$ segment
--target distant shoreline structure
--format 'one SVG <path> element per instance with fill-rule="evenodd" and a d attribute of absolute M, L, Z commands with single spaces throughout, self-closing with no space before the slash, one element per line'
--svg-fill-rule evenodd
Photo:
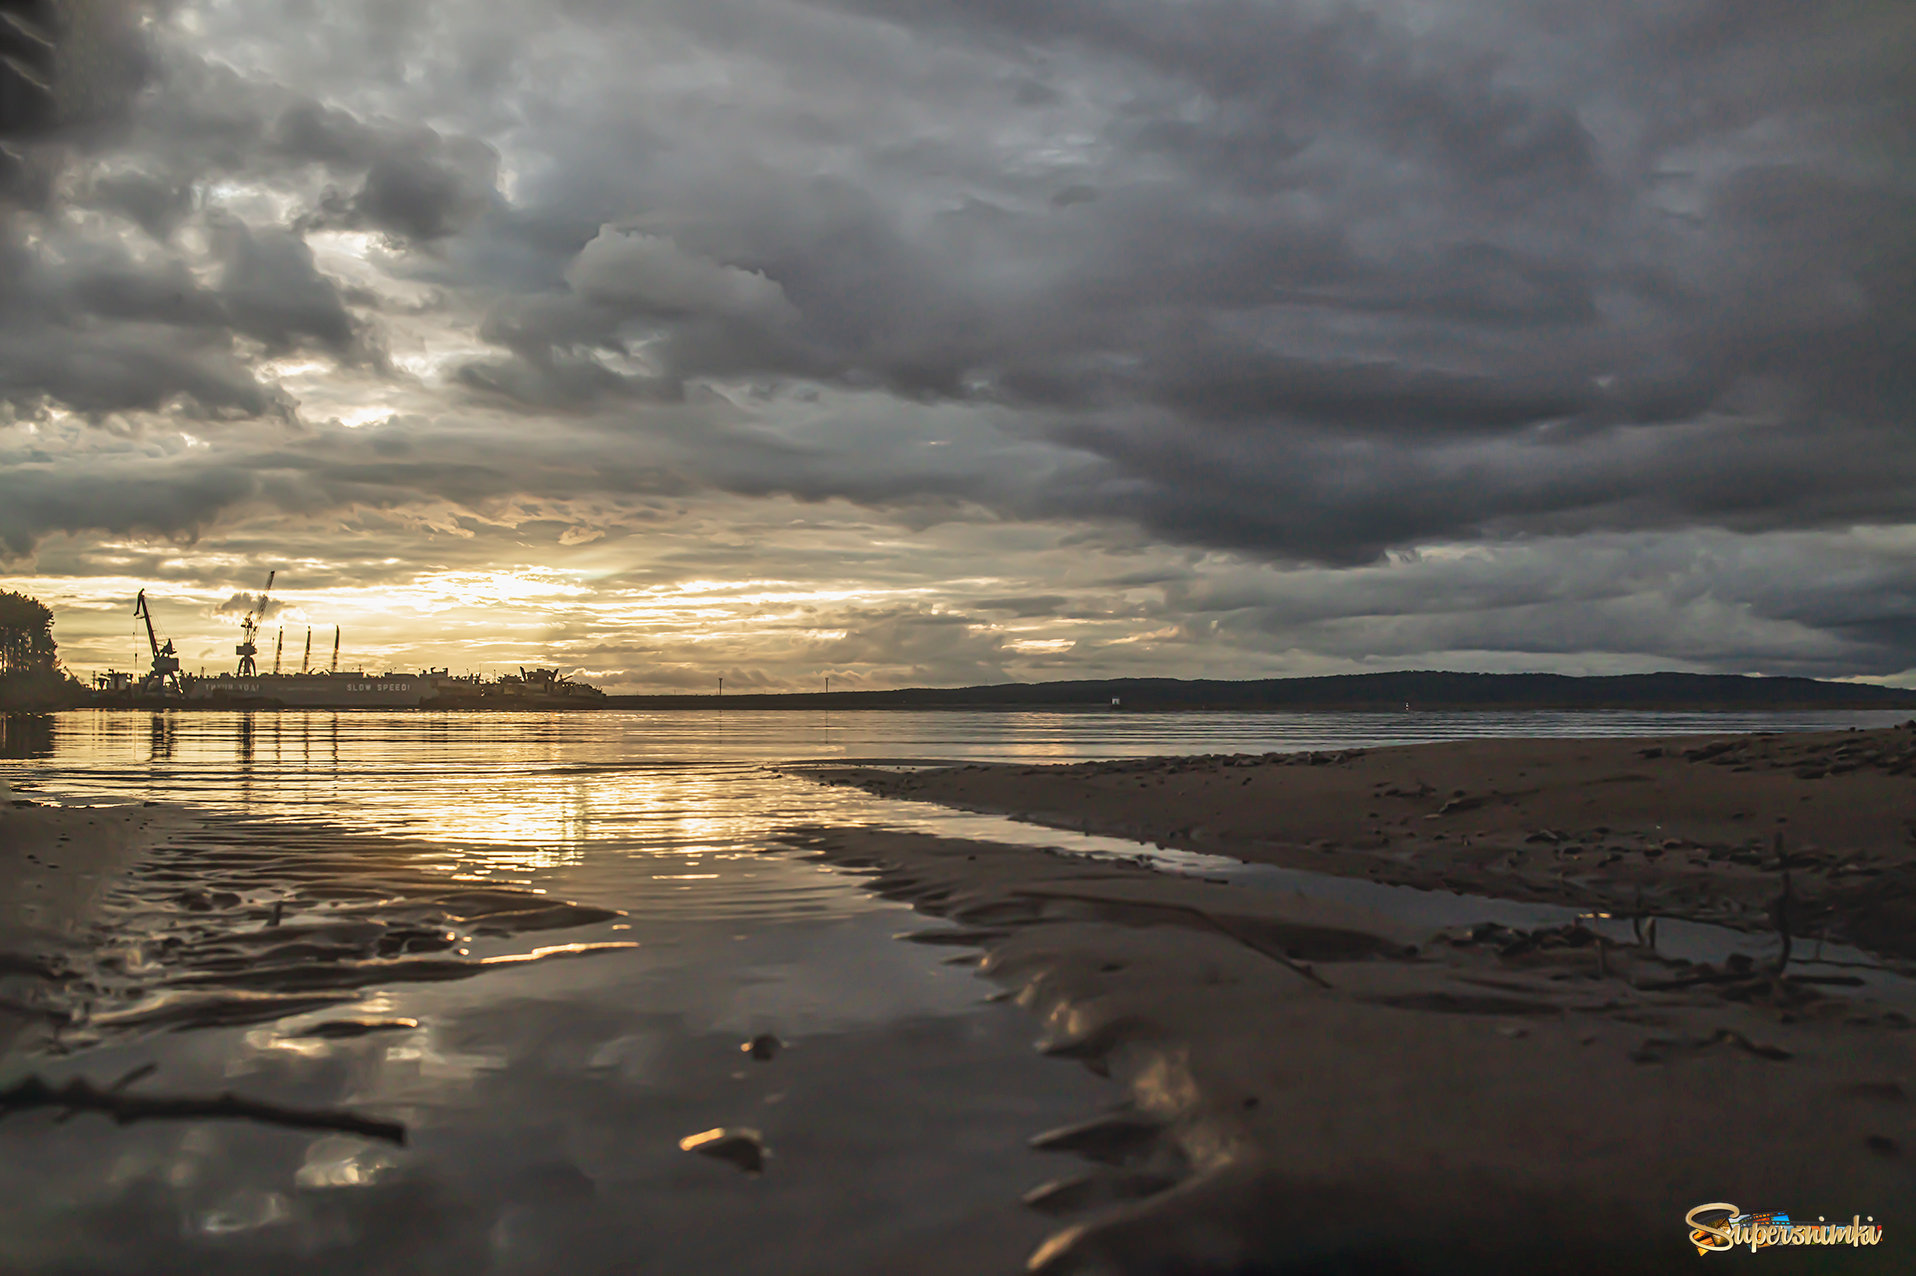
<path fill-rule="evenodd" d="M 357 670 L 312 673 L 197 676 L 181 674 L 178 692 L 154 690 L 152 684 L 135 684 L 130 675 L 109 675 L 97 680 L 95 690 L 77 697 L 73 707 L 238 711 L 326 709 L 351 710 L 577 710 L 603 707 L 605 696 L 598 688 L 563 677 L 557 669 L 523 669 L 488 681 L 475 675 L 453 675 L 446 669 L 373 673 Z"/>
<path fill-rule="evenodd" d="M 40 705 L 39 712 L 64 707 L 234 711 L 310 708 L 431 710 L 622 709 L 673 710 L 945 710 L 1114 713 L 1191 711 L 1408 713 L 1491 711 L 1578 711 L 1715 712 L 1916 710 L 1916 690 L 1801 678 L 1675 673 L 1602 676 L 1464 673 L 1420 671 L 1259 680 L 1105 679 L 868 691 L 702 694 L 611 694 L 558 677 L 556 670 L 531 670 L 490 682 L 448 676 L 437 670 L 419 674 L 360 674 L 195 678 L 192 693 L 163 696 L 141 694 L 131 686 L 73 696 L 65 705 Z M 329 694 L 274 695 L 280 686 L 310 693 L 318 681 Z"/>
<path fill-rule="evenodd" d="M 895 690 L 777 693 L 607 695 L 604 707 L 614 709 L 975 709 L 1128 712 L 1211 710 L 1250 711 L 1301 711 L 1442 712 L 1502 710 L 1613 710 L 1718 712 L 1784 710 L 1916 710 L 1916 690 L 1798 678 L 1678 673 L 1596 676 L 1409 671 L 1401 672 L 1237 681 L 1146 678 L 996 684 L 956 688 L 908 688 Z"/>

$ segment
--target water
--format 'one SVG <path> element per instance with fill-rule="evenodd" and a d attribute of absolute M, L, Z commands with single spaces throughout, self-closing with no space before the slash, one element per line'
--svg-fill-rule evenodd
<path fill-rule="evenodd" d="M 160 714 L 84 711 L 9 723 L 0 772 L 19 792 L 71 802 L 165 800 L 255 822 L 268 846 L 276 828 L 331 826 L 398 840 L 383 864 L 452 886 L 521 889 L 624 911 L 629 916 L 526 942 L 636 942 L 586 959 L 504 968 L 457 982 L 376 986 L 353 1013 L 418 1020 L 418 1029 L 327 1041 L 295 1035 L 327 1011 L 271 1023 L 106 1039 L 64 1058 L 10 1059 L 6 1071 L 107 1081 L 144 1062 L 160 1066 L 141 1086 L 154 1092 L 238 1092 L 306 1106 L 342 1105 L 404 1120 L 407 1147 L 230 1122 L 158 1122 L 119 1128 L 90 1115 L 57 1127 L 41 1112 L 0 1124 L 0 1269 L 45 1272 L 689 1272 L 967 1272 L 1013 1270 L 1050 1227 L 1014 1204 L 1018 1192 L 1071 1167 L 1026 1150 L 1028 1136 L 1114 1101 L 1109 1083 L 1030 1051 L 1033 1028 L 948 954 L 892 938 L 927 923 L 841 875 L 777 850 L 776 833 L 799 824 L 865 824 L 1054 844 L 1057 832 L 809 783 L 769 764 L 835 758 L 1062 761 L 1126 755 L 1370 746 L 1482 735 L 1641 735 L 1888 725 L 1906 715 L 1458 714 L 627 713 L 486 715 L 396 713 Z M 677 1139 L 711 1126 L 761 1129 L 773 1158 L 759 1178 L 678 1150 Z M 742 1056 L 740 1042 L 767 1031 L 791 1044 L 769 1063 Z M 1071 847 L 1127 854 L 1135 845 L 1070 837 Z"/>

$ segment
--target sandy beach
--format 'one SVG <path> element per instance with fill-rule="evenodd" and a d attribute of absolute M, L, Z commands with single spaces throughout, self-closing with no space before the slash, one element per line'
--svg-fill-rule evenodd
<path fill-rule="evenodd" d="M 1696 1262 L 1681 1216 L 1706 1200 L 1794 1212 L 1797 1221 L 1871 1216 L 1897 1235 L 1907 1227 L 1916 1043 L 1907 1014 L 1803 972 L 1735 956 L 1716 966 L 1675 961 L 1645 942 L 1616 944 L 1575 923 L 1525 932 L 1487 925 L 1418 934 L 1382 913 L 1023 847 L 864 830 L 815 829 L 794 839 L 819 860 L 870 873 L 872 888 L 955 924 L 922 940 L 981 945 L 984 971 L 1045 1023 L 1045 1049 L 1123 1079 L 1132 1097 L 1126 1110 L 1038 1141 L 1108 1163 L 1036 1195 L 1067 1224 L 1031 1261 L 1038 1272 L 1420 1271 L 1480 1270 L 1649 1271 Z M 971 765 L 912 771 L 828 767 L 823 776 L 874 791 L 1346 876 L 1489 895 L 1695 917 L 1773 931 L 1780 888 L 1775 835 L 1792 859 L 1789 925 L 1907 956 L 1913 731 L 1668 740 L 1487 741 L 1312 755 L 1154 759 L 1048 767 Z M 1891 1250 L 1851 1249 L 1828 1270 L 1901 1270 Z"/>
<path fill-rule="evenodd" d="M 1055 827 L 1389 883 L 1619 911 L 1689 917 L 1742 928 L 1774 930 L 1773 907 L 1782 890 L 1776 850 L 1779 835 L 1792 867 L 1791 929 L 1799 936 L 1825 935 L 1890 955 L 1916 956 L 1916 728 L 1670 739 L 1484 740 L 1339 752 L 1135 759 L 1043 767 L 975 764 L 906 772 L 821 765 L 807 773 L 878 794 L 1005 814 Z"/>

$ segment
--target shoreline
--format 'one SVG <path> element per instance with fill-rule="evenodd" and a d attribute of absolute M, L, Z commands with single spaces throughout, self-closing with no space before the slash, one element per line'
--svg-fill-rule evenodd
<path fill-rule="evenodd" d="M 902 774 L 849 764 L 813 764 L 790 769 L 822 782 L 854 786 L 870 793 L 1013 817 L 1043 826 L 1390 884 L 1775 932 L 1784 883 L 1777 838 L 1790 866 L 1785 922 L 1794 937 L 1834 939 L 1895 958 L 1916 955 L 1916 728 L 1662 738 L 1494 739 L 1287 754 L 1142 758 L 1055 765 L 957 763 Z"/>
<path fill-rule="evenodd" d="M 1258 714 L 1281 715 L 1357 714 L 1411 719 L 1421 715 L 1496 714 L 1507 713 L 1610 714 L 1679 713 L 1725 715 L 1859 713 L 1906 714 L 1916 705 L 1833 704 L 1825 705 L 1744 705 L 1713 703 L 1661 703 L 1641 705 L 1515 704 L 1431 704 L 1409 710 L 1366 704 L 1283 705 L 1203 705 L 1100 706 L 1073 702 L 880 704 L 823 702 L 824 694 L 790 696 L 795 703 L 763 703 L 745 695 L 664 698 L 674 703 L 537 706 L 538 711 L 707 709 L 772 710 L 840 709 L 921 712 L 942 711 L 1154 716 L 1164 714 Z M 262 702 L 157 699 L 143 702 L 89 701 L 29 708 L 0 708 L 0 714 L 41 715 L 76 709 L 266 711 L 485 711 L 524 712 L 525 707 L 477 705 L 292 705 Z"/>

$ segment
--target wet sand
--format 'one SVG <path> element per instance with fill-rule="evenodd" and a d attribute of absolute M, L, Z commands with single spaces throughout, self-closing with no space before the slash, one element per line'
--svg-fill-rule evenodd
<path fill-rule="evenodd" d="M 1486 924 L 1425 934 L 1363 909 L 1024 847 L 861 830 L 814 829 L 794 839 L 821 860 L 872 874 L 872 888 L 956 923 L 944 939 L 984 947 L 983 969 L 1046 1023 L 1048 1050 L 1123 1079 L 1134 1099 L 1129 1110 L 1051 1140 L 1109 1162 L 1109 1169 L 1039 1197 L 1066 1225 L 1031 1261 L 1037 1272 L 1660 1270 L 1694 1264 L 1683 1212 L 1711 1200 L 1791 1213 L 1799 1222 L 1872 1215 L 1888 1229 L 1883 1247 L 1819 1255 L 1837 1271 L 1902 1270 L 1897 1237 L 1910 1235 L 1916 1038 L 1907 1015 L 1840 986 L 1844 977 L 1774 964 L 1770 937 L 1716 967 L 1661 956 L 1650 932 L 1622 945 L 1573 923 L 1526 933 Z M 1803 954 L 1817 936 L 1904 958 L 1916 953 L 1916 728 L 1879 731 L 1644 740 L 1493 740 L 1312 754 L 1143 759 L 1054 766 L 806 767 L 816 779 L 1055 826 L 1372 881 L 1722 924 L 1773 935 L 1782 919 Z"/>
<path fill-rule="evenodd" d="M 630 949 L 621 938 L 566 943 L 570 933 L 623 919 L 619 910 L 581 905 L 513 885 L 455 881 L 431 864 L 432 844 L 360 834 L 332 826 L 271 822 L 161 805 L 137 807 L 15 807 L 0 822 L 0 887 L 8 901 L 0 934 L 0 975 L 12 1037 L 27 1048 L 26 1028 L 64 1053 L 125 1034 L 266 1022 L 331 1006 L 343 1014 L 380 986 L 466 979 L 505 967 Z"/>
<path fill-rule="evenodd" d="M 0 805 L 0 1055 L 25 1028 L 46 1022 L 46 1013 L 37 995 L 70 979 L 76 959 L 83 959 L 93 944 L 86 931 L 101 898 L 123 871 L 179 820 L 176 814 L 164 808 L 137 806 L 66 808 L 11 801 Z"/>
<path fill-rule="evenodd" d="M 807 829 L 790 840 L 818 860 L 870 875 L 870 888 L 953 923 L 909 938 L 986 951 L 981 968 L 1043 1022 L 1045 1051 L 1121 1080 L 1132 1097 L 1127 1107 L 1033 1141 L 1102 1164 L 1088 1176 L 1068 1166 L 1030 1204 L 1059 1218 L 1060 1230 L 1030 1258 L 1043 1273 L 1418 1272 L 1517 1270 L 1604 1272 L 1686 1269 L 1697 1260 L 1682 1223 L 1685 1210 L 1715 1200 L 1812 1219 L 1872 1215 L 1889 1230 L 1882 1249 L 1844 1251 L 1830 1271 L 1902 1270 L 1898 1236 L 1907 1236 L 1916 1040 L 1903 1014 L 1759 972 L 1693 967 L 1570 926 L 1525 934 L 1489 927 L 1433 937 L 1359 909 L 1015 846 L 870 830 Z"/>
<path fill-rule="evenodd" d="M 1747 929 L 1774 930 L 1774 905 L 1782 891 L 1775 840 L 1780 834 L 1792 864 L 1790 926 L 1797 936 L 1838 938 L 1881 953 L 1916 957 L 1916 728 L 1672 739 L 1490 740 L 1319 753 L 1135 759 L 1059 766 L 968 765 L 900 773 L 833 765 L 806 768 L 816 779 L 856 785 L 874 794 L 1017 816 L 1040 824 L 1380 882 L 1622 912 L 1682 917 Z"/>
<path fill-rule="evenodd" d="M 742 999 L 786 1040 L 774 1057 L 741 1056 L 740 1038 L 705 1021 L 738 1010 L 685 1006 L 726 996 L 725 981 L 679 965 L 674 951 L 698 944 L 696 927 L 565 900 L 533 881 L 452 879 L 445 846 L 329 826 L 155 807 L 175 816 L 87 910 L 72 911 L 57 962 L 32 990 L 37 1029 L 7 1054 L 0 1089 L 40 1074 L 57 1087 L 77 1077 L 138 1102 L 217 1099 L 230 1088 L 258 1109 L 249 1120 L 149 1119 L 127 1130 L 91 1114 L 57 1125 L 52 1112 L 0 1111 L 14 1166 L 0 1268 L 12 1270 L 434 1270 L 448 1266 L 539 1272 L 590 1269 L 950 1273 L 1009 1270 L 1050 1228 L 1016 1200 L 1043 1162 L 1022 1146 L 1025 1134 L 1091 1108 L 1095 1079 L 1030 1058 L 1028 1023 L 1011 1008 L 978 1007 L 979 985 L 921 952 L 889 972 L 849 964 L 849 980 L 935 976 L 964 1012 L 835 1017 L 824 1032 L 803 1005 Z M 816 924 L 745 959 L 759 935 L 724 934 L 739 982 L 761 988 L 783 963 L 813 963 L 857 930 L 885 957 L 898 916 L 871 910 L 844 881 L 832 883 L 858 905 L 845 923 Z M 678 1150 L 685 1135 L 733 1123 L 762 1127 L 773 1150 L 762 1179 Z M 292 1112 L 395 1123 L 404 1141 L 274 1128 Z M 100 812 L 38 809 L 53 845 L 81 844 L 99 829 Z M 813 995 L 857 1001 L 863 992 L 826 976 Z M 19 1171 L 36 1158 L 61 1168 L 42 1185 Z M 314 1177 L 337 1155 L 346 1159 L 338 1182 Z M 187 1162 L 199 1167 L 185 1186 L 166 1176 Z M 656 888 L 622 902 L 664 903 Z M 792 864 L 795 879 L 829 877 Z"/>

